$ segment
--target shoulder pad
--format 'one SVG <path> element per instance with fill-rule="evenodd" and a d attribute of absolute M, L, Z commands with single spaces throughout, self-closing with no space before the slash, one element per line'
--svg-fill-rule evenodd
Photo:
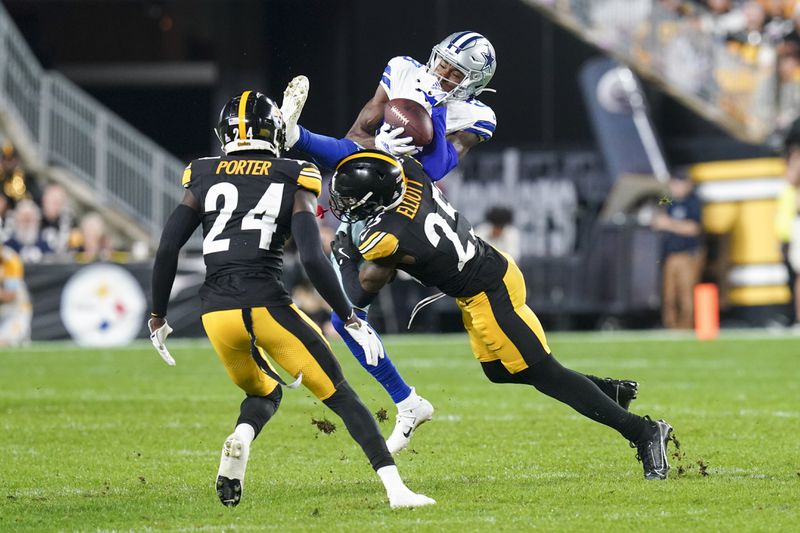
<path fill-rule="evenodd" d="M 318 197 L 321 195 L 322 179 L 319 169 L 314 164 L 300 161 L 297 162 L 303 163 L 299 172 L 297 179 L 297 184 L 301 187 L 314 193 Z"/>
<path fill-rule="evenodd" d="M 363 237 L 359 247 L 359 251 L 364 259 L 368 261 L 372 261 L 391 256 L 397 250 L 399 243 L 398 238 L 391 233 L 377 230 Z"/>
<path fill-rule="evenodd" d="M 420 68 L 422 65 L 412 57 L 408 56 L 397 56 L 390 59 L 381 76 L 380 85 L 388 92 L 392 90 L 392 85 L 393 79 L 398 80 L 399 73 L 406 70 Z"/>
<path fill-rule="evenodd" d="M 399 56 L 395 59 L 400 59 L 404 61 L 412 64 L 416 67 L 420 67 L 423 65 L 422 64 L 412 57 L 408 56 Z"/>

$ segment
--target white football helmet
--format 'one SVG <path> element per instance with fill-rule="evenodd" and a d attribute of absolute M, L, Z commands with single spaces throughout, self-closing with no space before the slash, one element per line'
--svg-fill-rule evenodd
<path fill-rule="evenodd" d="M 476 96 L 485 91 L 487 86 L 496 70 L 496 57 L 494 49 L 490 41 L 480 34 L 472 31 L 464 31 L 451 34 L 438 44 L 434 46 L 427 64 L 427 69 L 429 73 L 439 78 L 434 72 L 435 67 L 443 60 L 455 67 L 465 75 L 460 84 L 448 93 L 444 100 L 451 98 L 461 100 L 465 100 L 472 96 Z"/>

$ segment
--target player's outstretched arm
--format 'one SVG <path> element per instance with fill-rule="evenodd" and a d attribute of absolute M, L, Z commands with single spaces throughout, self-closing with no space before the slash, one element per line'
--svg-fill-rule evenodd
<path fill-rule="evenodd" d="M 300 188 L 295 194 L 294 205 L 291 226 L 291 231 L 296 243 L 300 258 L 308 278 L 323 298 L 339 316 L 345 318 L 351 316 L 352 308 L 341 288 L 334 269 L 322 250 L 318 223 L 315 215 L 317 202 L 315 195 L 309 191 Z"/>
<path fill-rule="evenodd" d="M 375 132 L 382 123 L 384 108 L 389 99 L 385 89 L 379 85 L 374 95 L 364 106 L 357 117 L 356 120 L 346 135 L 347 138 L 352 140 L 364 148 L 371 149 L 375 149 Z"/>
<path fill-rule="evenodd" d="M 181 248 L 186 243 L 200 223 L 199 210 L 199 203 L 191 191 L 187 190 L 182 201 L 171 214 L 163 229 L 153 268 L 152 287 L 152 306 L 151 317 L 148 322 L 152 342 L 163 359 L 170 365 L 175 364 L 165 345 L 166 338 L 172 331 L 166 321 L 166 317 L 169 297 L 177 270 L 178 256 Z"/>
<path fill-rule="evenodd" d="M 379 359 L 384 357 L 385 353 L 382 343 L 370 325 L 357 317 L 343 291 L 332 265 L 323 252 L 319 234 L 319 228 L 315 217 L 317 203 L 315 194 L 307 190 L 300 189 L 295 193 L 291 229 L 301 260 L 309 280 L 337 315 L 345 318 L 345 329 L 363 348 L 368 365 L 377 365 Z"/>

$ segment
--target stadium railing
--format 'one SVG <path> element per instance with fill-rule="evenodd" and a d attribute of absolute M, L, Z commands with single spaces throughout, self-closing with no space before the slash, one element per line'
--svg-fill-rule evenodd
<path fill-rule="evenodd" d="M 693 4 L 690 13 L 677 12 L 656 1 L 631 2 L 624 0 L 523 0 L 574 32 L 577 36 L 636 69 L 641 75 L 659 85 L 701 116 L 718 124 L 738 139 L 759 144 L 767 140 L 774 131 L 778 111 L 776 55 L 775 45 L 766 39 L 754 46 L 746 44 L 738 46 L 713 30 L 714 18 L 700 7 Z"/>
<path fill-rule="evenodd" d="M 168 215 L 181 198 L 182 193 L 178 184 L 185 165 L 61 75 L 46 71 L 42 68 L 4 8 L 0 4 L 0 111 L 34 146 L 36 157 L 44 166 L 53 165 L 79 181 L 90 191 L 89 201 L 102 211 L 119 214 L 126 223 L 135 226 L 139 231 L 127 233 L 148 240 L 151 246 L 155 246 Z M 200 246 L 197 233 L 189 245 L 194 248 Z"/>

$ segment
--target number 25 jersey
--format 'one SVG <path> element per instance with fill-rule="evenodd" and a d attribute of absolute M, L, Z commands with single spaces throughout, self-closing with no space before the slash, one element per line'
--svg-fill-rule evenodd
<path fill-rule="evenodd" d="M 295 192 L 299 189 L 306 189 L 319 196 L 321 189 L 321 176 L 316 166 L 305 161 L 272 157 L 267 154 L 254 152 L 193 160 L 183 173 L 183 186 L 191 191 L 198 200 L 203 231 L 203 255 L 206 268 L 206 281 L 200 292 L 204 313 L 217 310 L 289 304 L 291 300 L 281 281 L 284 243 L 291 233 L 291 222 Z"/>
<path fill-rule="evenodd" d="M 378 262 L 396 253 L 413 257 L 413 264 L 402 263 L 395 266 L 414 277 L 426 286 L 434 286 L 451 297 L 469 297 L 491 288 L 501 282 L 508 265 L 507 261 L 499 252 L 476 236 L 468 220 L 451 206 L 438 188 L 431 181 L 417 161 L 411 158 L 401 159 L 406 177 L 406 191 L 400 204 L 368 221 L 360 236 L 359 250 L 365 260 Z"/>

